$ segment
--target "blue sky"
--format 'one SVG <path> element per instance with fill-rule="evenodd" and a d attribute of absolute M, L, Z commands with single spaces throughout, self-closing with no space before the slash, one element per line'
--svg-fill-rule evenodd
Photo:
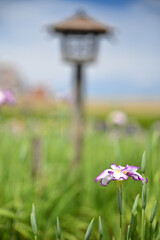
<path fill-rule="evenodd" d="M 102 39 L 100 43 L 98 58 L 96 62 L 88 66 L 85 70 L 86 92 L 88 97 L 93 99 L 126 97 L 155 98 L 160 96 L 160 0 L 154 0 L 86 0 L 26 0 L 0 0 L 0 27 L 1 31 L 0 38 L 0 63 L 7 63 L 16 68 L 28 85 L 33 86 L 43 85 L 48 87 L 52 91 L 56 93 L 66 93 L 72 91 L 73 71 L 71 66 L 63 62 L 61 57 L 59 37 L 50 37 L 45 30 L 45 25 L 49 23 L 55 23 L 72 15 L 79 9 L 84 9 L 89 15 L 102 22 L 114 26 L 116 30 L 113 40 Z"/>

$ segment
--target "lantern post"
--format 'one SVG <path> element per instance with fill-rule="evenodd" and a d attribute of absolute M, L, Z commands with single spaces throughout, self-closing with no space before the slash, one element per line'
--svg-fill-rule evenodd
<path fill-rule="evenodd" d="M 66 20 L 56 24 L 50 24 L 48 27 L 48 31 L 52 34 L 58 33 L 61 34 L 61 45 L 62 55 L 64 60 L 74 64 L 76 72 L 74 82 L 74 89 L 73 93 L 74 99 L 74 116 L 73 114 L 74 122 L 74 164 L 78 164 L 81 158 L 83 142 L 83 131 L 84 127 L 83 118 L 83 87 L 84 83 L 83 72 L 83 68 L 84 64 L 92 62 L 96 59 L 98 48 L 99 36 L 103 35 L 110 36 L 113 32 L 113 28 L 109 26 L 103 24 L 89 17 L 85 12 L 79 12 L 72 17 Z"/>

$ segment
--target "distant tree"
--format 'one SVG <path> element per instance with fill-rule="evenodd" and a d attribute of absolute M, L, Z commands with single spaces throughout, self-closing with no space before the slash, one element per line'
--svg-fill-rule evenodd
<path fill-rule="evenodd" d="M 16 69 L 8 64 L 0 63 L 0 88 L 5 89 L 9 89 L 13 91 L 14 93 L 20 95 L 23 91 L 24 93 L 25 87 L 24 83 L 21 78 L 20 75 Z"/>

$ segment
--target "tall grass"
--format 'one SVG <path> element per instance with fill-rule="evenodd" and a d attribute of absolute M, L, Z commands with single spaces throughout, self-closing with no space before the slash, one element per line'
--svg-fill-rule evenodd
<path fill-rule="evenodd" d="M 159 199 L 160 193 L 159 187 L 160 177 L 159 142 L 158 134 L 145 130 L 135 137 L 131 136 L 122 136 L 118 138 L 105 132 L 97 132 L 90 125 L 86 128 L 85 141 L 82 162 L 78 169 L 72 168 L 72 158 L 73 154 L 72 143 L 72 137 L 70 128 L 62 118 L 61 121 L 45 120 L 37 120 L 31 119 L 15 121 L 9 120 L 0 124 L 0 232 L 0 239 L 4 240 L 13 239 L 11 240 L 33 239 L 32 232 L 30 225 L 30 210 L 33 202 L 35 203 L 38 229 L 38 239 L 48 240 L 55 239 L 56 233 L 55 223 L 58 215 L 59 216 L 63 233 L 63 239 L 74 240 L 79 240 L 84 238 L 84 234 L 91 219 L 95 217 L 95 224 L 98 220 L 98 216 L 102 216 L 104 231 L 104 235 L 107 239 L 111 239 L 114 234 L 117 240 L 119 233 L 119 229 L 117 209 L 116 188 L 115 184 L 111 183 L 105 189 L 94 183 L 95 177 L 112 163 L 124 165 L 128 164 L 140 166 L 143 152 L 146 151 L 147 166 L 146 175 L 149 181 L 148 184 L 148 205 L 146 211 L 146 216 L 149 220 L 151 210 L 156 199 Z M 125 230 L 130 221 L 130 214 L 135 197 L 141 190 L 141 183 L 131 180 L 124 182 L 123 195 L 123 203 L 125 210 L 123 222 Z M 40 138 L 42 143 L 40 162 L 40 168 L 35 178 L 32 177 L 32 166 L 33 156 L 32 152 L 33 144 L 32 140 L 34 136 Z M 92 235 L 93 239 L 98 239 L 98 229 L 94 228 Z M 157 213 L 157 219 L 160 218 L 160 210 L 158 206 Z M 141 218 L 136 219 L 141 224 Z M 17 128 L 19 124 L 22 128 Z"/>

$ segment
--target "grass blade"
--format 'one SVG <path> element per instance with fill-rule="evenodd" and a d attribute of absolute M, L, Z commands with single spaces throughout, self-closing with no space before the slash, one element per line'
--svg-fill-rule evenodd
<path fill-rule="evenodd" d="M 94 218 L 93 218 L 88 227 L 85 235 L 84 240 L 89 240 L 90 238 L 93 226 Z"/>
<path fill-rule="evenodd" d="M 61 240 L 61 231 L 59 219 L 57 216 L 57 234 L 56 238 L 57 240 Z"/>
<path fill-rule="evenodd" d="M 144 151 L 142 158 L 141 165 L 141 171 L 144 175 L 145 172 L 146 166 L 146 155 Z"/>
<path fill-rule="evenodd" d="M 139 198 L 139 194 L 138 194 L 135 199 L 132 209 L 132 214 L 135 215 L 137 209 Z"/>
<path fill-rule="evenodd" d="M 154 219 L 156 213 L 157 205 L 157 201 L 156 201 L 153 207 L 150 219 L 150 223 L 152 223 Z"/>
<path fill-rule="evenodd" d="M 103 228 L 101 218 L 99 215 L 99 240 L 103 240 Z"/>

